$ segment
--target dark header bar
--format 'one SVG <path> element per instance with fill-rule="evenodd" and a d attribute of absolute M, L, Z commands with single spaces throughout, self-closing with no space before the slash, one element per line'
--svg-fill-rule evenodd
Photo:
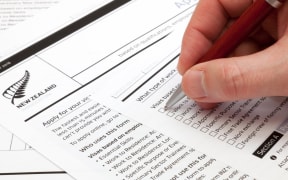
<path fill-rule="evenodd" d="M 254 155 L 260 158 L 263 158 L 273 147 L 283 136 L 284 135 L 278 132 L 274 131 L 265 141 L 261 144 L 253 154 Z"/>
<path fill-rule="evenodd" d="M 72 33 L 78 30 L 92 22 L 104 16 L 125 4 L 131 1 L 132 0 L 115 0 L 111 2 L 96 10 L 89 14 L 74 22 L 67 26 L 52 34 L 48 36 L 28 47 L 0 62 L 0 73 L 1 73 L 6 70 L 17 64 L 27 58 L 33 55 L 47 47 L 67 36 Z"/>

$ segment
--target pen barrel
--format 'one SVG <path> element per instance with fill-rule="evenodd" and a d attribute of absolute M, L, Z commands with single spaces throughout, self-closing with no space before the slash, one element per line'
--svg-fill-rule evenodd
<path fill-rule="evenodd" d="M 275 8 L 273 7 L 268 3 L 264 0 L 258 0 L 250 6 L 226 31 L 213 45 L 209 50 L 200 60 L 200 62 L 203 62 L 214 59 L 226 57 L 245 39 L 246 39 Z"/>

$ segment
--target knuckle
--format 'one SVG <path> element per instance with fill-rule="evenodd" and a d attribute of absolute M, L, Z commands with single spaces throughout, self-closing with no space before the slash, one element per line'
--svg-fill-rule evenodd
<path fill-rule="evenodd" d="M 238 63 L 228 63 L 223 65 L 222 74 L 224 86 L 223 85 L 223 90 L 224 96 L 228 99 L 237 99 L 241 98 L 241 92 L 243 93 L 245 89 L 243 87 L 245 80 L 243 73 L 237 64 Z"/>

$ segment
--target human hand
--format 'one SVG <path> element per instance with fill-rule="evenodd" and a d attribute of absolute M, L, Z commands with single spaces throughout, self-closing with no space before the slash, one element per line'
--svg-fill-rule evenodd
<path fill-rule="evenodd" d="M 200 1 L 191 20 L 188 25 L 183 38 L 178 68 L 179 73 L 183 75 L 182 82 L 182 88 L 188 97 L 198 102 L 198 104 L 204 108 L 210 108 L 214 106 L 214 103 L 237 100 L 267 96 L 288 96 L 288 82 L 285 81 L 288 77 L 288 1 L 274 13 L 266 19 L 260 28 L 256 31 L 245 41 L 227 58 L 218 59 L 203 63 L 197 64 L 198 61 L 212 45 L 215 40 L 219 37 L 232 22 L 240 16 L 253 1 L 251 0 L 200 0 Z"/>

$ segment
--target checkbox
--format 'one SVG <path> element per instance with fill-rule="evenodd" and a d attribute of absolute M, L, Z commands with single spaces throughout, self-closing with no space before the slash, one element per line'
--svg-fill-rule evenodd
<path fill-rule="evenodd" d="M 191 126 L 196 129 L 200 127 L 200 124 L 195 123 Z"/>
<path fill-rule="evenodd" d="M 188 119 L 183 120 L 183 123 L 187 125 L 190 125 L 192 123 L 191 119 L 188 118 Z"/>
<path fill-rule="evenodd" d="M 200 129 L 202 130 L 201 131 L 205 133 L 207 133 L 209 129 L 205 127 L 204 127 Z"/>
<path fill-rule="evenodd" d="M 235 146 L 239 149 L 242 149 L 246 146 L 244 144 L 240 143 Z"/>
<path fill-rule="evenodd" d="M 165 113 L 165 109 L 164 108 L 160 108 L 158 111 L 158 112 Z"/>
<path fill-rule="evenodd" d="M 179 115 L 178 114 L 175 118 L 176 120 L 181 121 L 183 118 L 183 116 Z"/>
<path fill-rule="evenodd" d="M 226 138 L 226 136 L 222 135 L 221 134 L 218 138 L 219 140 L 224 141 Z"/>
<path fill-rule="evenodd" d="M 211 136 L 215 137 L 218 133 L 214 131 L 212 131 L 208 134 Z"/>
<path fill-rule="evenodd" d="M 173 112 L 168 112 L 167 115 L 171 117 L 172 117 L 176 114 Z"/>
<path fill-rule="evenodd" d="M 230 139 L 226 142 L 231 145 L 235 144 L 236 141 L 232 139 Z"/>

